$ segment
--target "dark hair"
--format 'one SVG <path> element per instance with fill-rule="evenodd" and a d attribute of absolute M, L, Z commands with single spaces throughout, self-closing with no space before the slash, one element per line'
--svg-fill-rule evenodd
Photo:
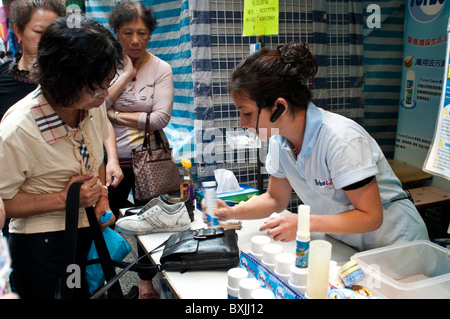
<path fill-rule="evenodd" d="M 122 49 L 120 44 L 107 28 L 100 23 L 80 14 L 76 19 L 77 26 L 73 28 L 73 21 L 69 21 L 68 18 L 59 18 L 49 25 L 43 33 L 38 44 L 36 62 L 32 71 L 33 78 L 39 83 L 46 98 L 50 98 L 57 104 L 61 106 L 69 106 L 79 100 L 82 89 L 87 88 L 93 91 L 112 78 L 118 67 L 122 67 Z"/>
<path fill-rule="evenodd" d="M 11 10 L 10 17 L 12 24 L 16 24 L 21 32 L 24 30 L 25 26 L 30 20 L 33 13 L 37 10 L 41 10 L 55 12 L 58 16 L 62 17 L 66 15 L 67 10 L 63 1 L 59 0 L 16 0 L 11 3 Z"/>
<path fill-rule="evenodd" d="M 157 21 L 154 17 L 150 7 L 147 7 L 141 3 L 134 3 L 128 0 L 120 2 L 114 7 L 110 13 L 108 21 L 111 28 L 116 31 L 120 28 L 121 25 L 127 22 L 133 21 L 141 18 L 146 25 L 148 30 L 151 35 L 157 25 Z"/>
<path fill-rule="evenodd" d="M 279 45 L 275 50 L 263 48 L 250 55 L 238 65 L 233 72 L 228 86 L 229 92 L 241 94 L 244 93 L 252 100 L 263 106 L 272 107 L 278 98 L 283 98 L 292 106 L 293 112 L 300 110 L 305 109 L 312 96 L 311 92 L 306 82 L 317 73 L 318 64 L 312 55 L 307 44 L 303 42 L 298 43 L 294 42 Z"/>

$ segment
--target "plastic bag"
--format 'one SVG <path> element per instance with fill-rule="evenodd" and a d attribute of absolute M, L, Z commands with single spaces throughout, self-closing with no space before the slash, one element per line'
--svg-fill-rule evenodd
<path fill-rule="evenodd" d="M 112 260 L 122 261 L 129 253 L 131 251 L 131 247 L 125 239 L 119 234 L 110 228 L 109 227 L 101 234 L 103 234 L 105 242 Z M 89 288 L 89 292 L 92 294 L 101 287 L 105 280 L 105 279 L 101 265 L 98 262 L 97 264 L 87 265 L 86 268 L 86 280 L 88 284 Z M 93 241 L 91 247 L 88 253 L 87 260 L 99 259 L 98 254 L 94 243 Z"/>

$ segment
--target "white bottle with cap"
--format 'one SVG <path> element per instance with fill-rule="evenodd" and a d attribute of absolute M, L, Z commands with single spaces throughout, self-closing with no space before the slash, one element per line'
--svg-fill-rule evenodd
<path fill-rule="evenodd" d="M 251 298 L 254 299 L 275 299 L 275 295 L 274 294 L 271 290 L 264 288 L 260 288 L 253 290 L 251 293 Z"/>
<path fill-rule="evenodd" d="M 255 278 L 245 278 L 240 281 L 239 284 L 240 289 L 239 290 L 239 299 L 251 299 L 251 292 L 261 287 L 261 285 L 259 281 Z"/>
<path fill-rule="evenodd" d="M 290 275 L 290 267 L 295 264 L 295 260 L 296 258 L 294 254 L 290 253 L 281 253 L 276 256 L 276 262 L 275 269 L 274 271 L 277 276 L 287 282 L 289 281 Z"/>
<path fill-rule="evenodd" d="M 263 247 L 266 245 L 271 243 L 271 238 L 267 236 L 263 235 L 256 235 L 251 237 L 251 254 L 260 260 L 262 260 L 263 252 Z"/>
<path fill-rule="evenodd" d="M 310 241 L 310 206 L 306 205 L 298 205 L 298 228 L 296 236 L 296 260 L 295 265 L 300 268 L 307 268 L 308 266 L 309 249 Z"/>
<path fill-rule="evenodd" d="M 299 292 L 303 295 L 306 293 L 307 284 L 308 268 L 301 268 L 297 267 L 294 263 L 290 266 L 290 270 L 289 285 Z"/>
<path fill-rule="evenodd" d="M 264 246 L 263 249 L 262 263 L 271 270 L 275 270 L 276 260 L 276 256 L 281 253 L 283 252 L 283 247 L 280 245 L 275 243 L 271 243 Z"/>
<path fill-rule="evenodd" d="M 216 182 L 214 181 L 207 181 L 202 183 L 203 190 L 204 194 L 206 209 L 206 216 L 207 226 L 215 226 L 219 225 L 219 218 L 215 216 L 214 212 L 217 210 L 218 204 L 217 206 L 216 189 Z"/>
<path fill-rule="evenodd" d="M 248 278 L 248 271 L 242 268 L 236 267 L 237 268 L 232 268 L 228 270 L 227 275 L 228 273 L 228 285 L 227 287 L 228 299 L 238 299 L 240 286 L 239 285 L 241 280 Z"/>

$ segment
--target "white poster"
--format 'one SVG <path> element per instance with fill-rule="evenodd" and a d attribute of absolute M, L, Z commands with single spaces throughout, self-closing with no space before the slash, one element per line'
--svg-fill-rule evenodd
<path fill-rule="evenodd" d="M 423 170 L 433 174 L 450 180 L 450 81 L 449 58 L 450 45 L 449 45 L 447 40 L 447 46 L 445 64 L 445 68 L 442 93 L 438 113 L 435 132 L 432 144 L 430 148 L 423 167 Z M 449 36 L 450 34 L 450 20 L 447 29 Z"/>

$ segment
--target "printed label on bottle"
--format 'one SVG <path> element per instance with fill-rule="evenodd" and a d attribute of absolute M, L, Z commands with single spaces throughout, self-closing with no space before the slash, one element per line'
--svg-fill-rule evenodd
<path fill-rule="evenodd" d="M 211 210 L 212 213 L 207 213 L 206 216 L 206 221 L 208 226 L 215 226 L 219 225 L 219 218 L 214 215 L 214 211 L 217 210 L 217 205 L 214 205 Z"/>
<path fill-rule="evenodd" d="M 296 243 L 297 243 L 296 248 L 296 257 L 295 266 L 299 268 L 307 268 L 308 266 L 309 245 L 309 242 L 302 242 L 297 240 Z"/>
<path fill-rule="evenodd" d="M 195 196 L 194 191 L 194 185 L 189 185 L 188 188 L 188 196 L 192 203 L 194 203 Z"/>
<path fill-rule="evenodd" d="M 205 199 L 206 211 L 206 221 L 208 226 L 215 226 L 219 225 L 219 218 L 214 215 L 214 211 L 217 210 L 217 202 L 215 188 L 204 188 Z"/>

